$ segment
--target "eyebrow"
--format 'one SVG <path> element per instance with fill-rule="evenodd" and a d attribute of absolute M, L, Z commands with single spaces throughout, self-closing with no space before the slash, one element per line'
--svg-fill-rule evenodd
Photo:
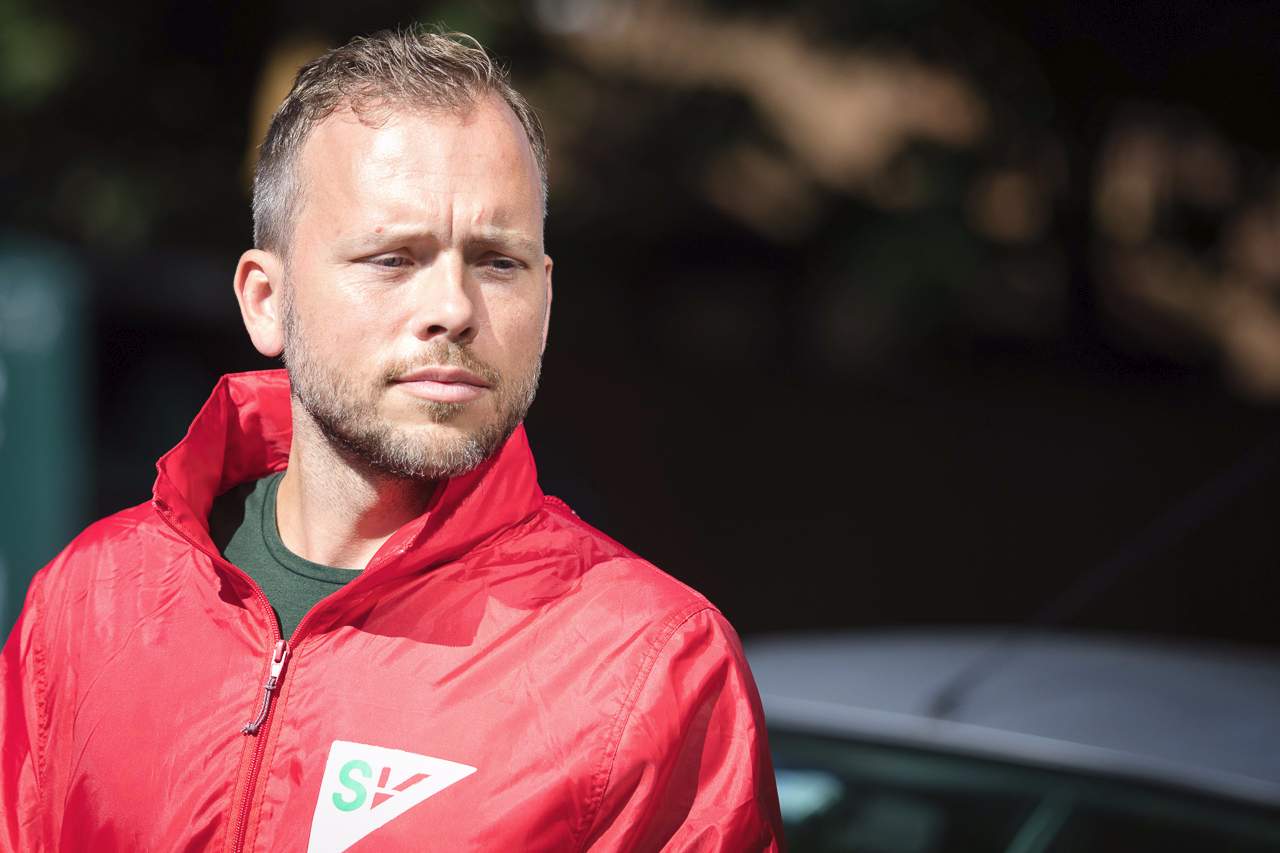
<path fill-rule="evenodd" d="M 473 230 L 466 242 L 471 245 L 504 246 L 532 255 L 541 255 L 543 251 L 541 242 L 531 237 L 523 231 L 495 226 L 480 226 Z M 402 226 L 390 225 L 379 231 L 370 231 L 352 241 L 358 251 L 364 251 L 384 244 L 419 239 L 425 236 L 435 236 L 434 232 L 408 225 Z"/>
<path fill-rule="evenodd" d="M 541 243 L 530 237 L 522 231 L 493 226 L 477 228 L 473 233 L 471 239 L 467 242 L 491 245 L 501 245 L 510 246 L 531 255 L 542 255 Z"/>

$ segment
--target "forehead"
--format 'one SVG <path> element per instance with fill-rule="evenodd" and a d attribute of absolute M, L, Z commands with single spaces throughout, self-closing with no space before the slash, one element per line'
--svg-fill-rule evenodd
<path fill-rule="evenodd" d="M 520 225 L 531 219 L 541 220 L 541 184 L 537 164 L 523 127 L 507 104 L 494 95 L 460 112 L 389 107 L 358 113 L 349 108 L 340 109 L 316 125 L 302 149 L 298 175 L 303 193 L 300 219 L 318 216 L 359 226 L 386 219 L 392 225 L 408 218 L 447 214 L 455 219 L 461 216 L 479 223 Z"/>

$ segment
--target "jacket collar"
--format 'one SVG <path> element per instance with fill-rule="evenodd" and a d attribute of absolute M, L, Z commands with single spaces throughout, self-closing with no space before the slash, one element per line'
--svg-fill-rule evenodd
<path fill-rule="evenodd" d="M 289 381 L 285 370 L 228 374 L 221 378 L 180 443 L 158 460 L 153 502 L 156 509 L 180 534 L 211 555 L 218 554 L 209 536 L 207 519 L 215 497 L 235 486 L 286 468 L 292 433 Z M 396 531 L 372 558 L 365 572 L 398 573 L 431 567 L 462 555 L 477 544 L 532 515 L 543 504 L 533 459 L 522 424 L 492 457 L 469 474 L 444 481 L 437 488 L 425 512 Z"/>

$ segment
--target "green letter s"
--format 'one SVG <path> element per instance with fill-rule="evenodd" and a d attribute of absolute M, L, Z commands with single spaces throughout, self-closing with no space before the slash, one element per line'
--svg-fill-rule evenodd
<path fill-rule="evenodd" d="M 352 778 L 353 774 L 357 771 L 368 780 L 372 778 L 372 767 L 366 762 L 359 759 L 353 759 L 342 766 L 339 772 L 339 783 L 350 790 L 353 795 L 350 799 L 344 799 L 341 793 L 334 793 L 331 797 L 336 808 L 345 812 L 356 810 L 364 803 L 367 797 L 367 790 L 362 783 Z"/>

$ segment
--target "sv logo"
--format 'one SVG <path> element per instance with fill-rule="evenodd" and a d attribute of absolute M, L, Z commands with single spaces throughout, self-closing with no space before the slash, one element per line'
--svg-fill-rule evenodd
<path fill-rule="evenodd" d="M 367 761 L 360 759 L 353 759 L 343 764 L 338 773 L 338 782 L 347 792 L 335 792 L 332 796 L 334 806 L 344 812 L 354 811 L 362 807 L 368 799 L 369 790 L 367 784 L 373 777 L 373 769 Z M 414 773 L 393 787 L 389 788 L 391 768 L 385 766 L 380 769 L 380 774 L 369 806 L 372 810 L 388 799 L 406 790 L 428 778 L 427 773 Z"/>
<path fill-rule="evenodd" d="M 335 740 L 330 747 L 317 795 L 307 853 L 340 853 L 431 798 L 476 772 L 475 767 L 441 758 L 358 742 Z M 377 849 L 406 849 L 390 843 Z"/>

